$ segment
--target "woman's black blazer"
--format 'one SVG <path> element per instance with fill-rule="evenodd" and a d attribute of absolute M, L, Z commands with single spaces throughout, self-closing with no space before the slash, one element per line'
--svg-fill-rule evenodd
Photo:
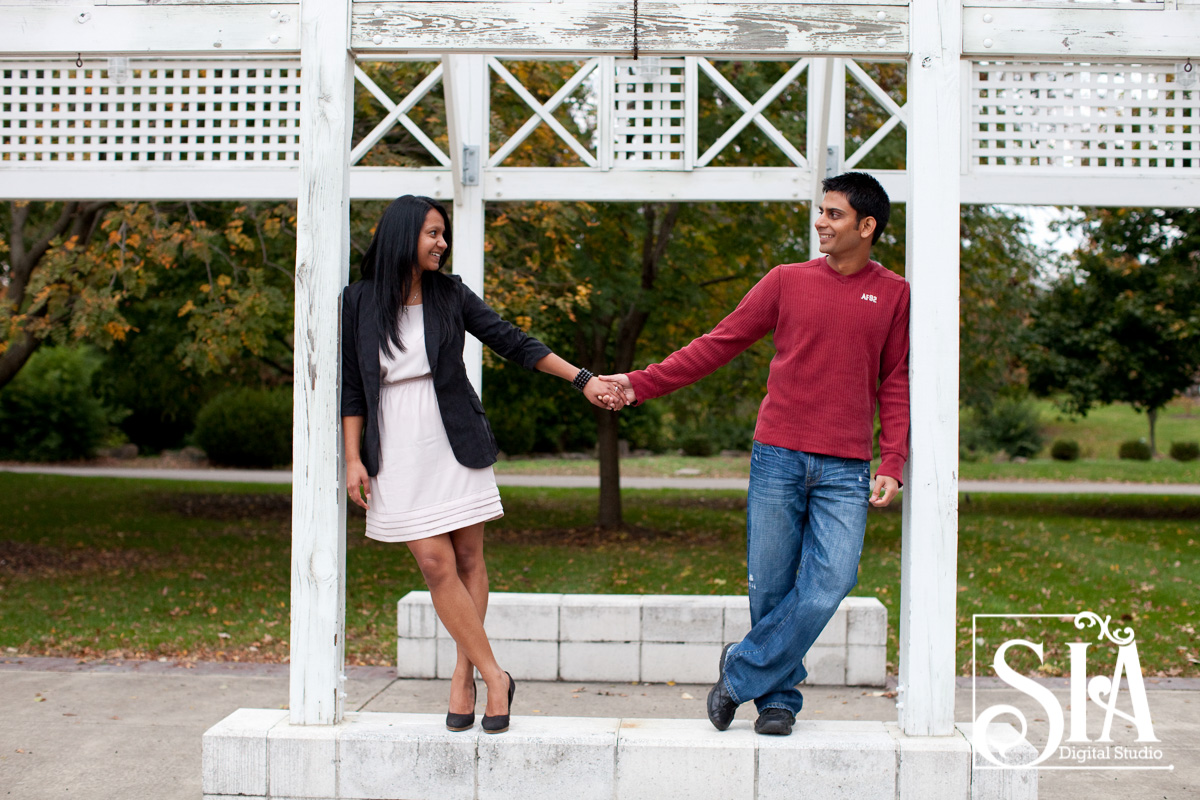
<path fill-rule="evenodd" d="M 463 359 L 465 332 L 469 332 L 498 354 L 530 369 L 552 350 L 503 319 L 465 285 L 459 276 L 426 271 L 422 276 L 425 343 L 441 417 L 456 459 L 467 468 L 485 468 L 496 462 L 498 448 L 478 395 L 469 382 Z M 342 416 L 365 416 L 362 460 L 370 477 L 378 474 L 380 449 L 378 415 L 380 392 L 380 332 L 375 309 L 374 282 L 364 279 L 348 286 L 342 296 Z"/>

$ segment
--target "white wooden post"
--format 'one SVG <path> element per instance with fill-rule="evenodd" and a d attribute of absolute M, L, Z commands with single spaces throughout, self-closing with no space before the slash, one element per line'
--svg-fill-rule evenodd
<path fill-rule="evenodd" d="M 845 146 L 846 110 L 847 60 L 840 58 L 829 59 L 830 79 L 830 97 L 829 114 L 827 120 L 827 154 L 826 171 L 836 175 L 846 171 L 844 167 L 846 156 Z M 833 161 L 829 160 L 828 148 L 833 150 Z"/>
<path fill-rule="evenodd" d="M 292 566 L 290 719 L 294 724 L 334 724 L 341 720 L 344 692 L 345 542 L 346 511 L 340 428 L 339 299 L 348 278 L 349 250 L 349 160 L 352 126 L 353 60 L 347 48 L 349 37 L 349 0 L 303 0 L 301 25 L 302 91 L 295 303 Z"/>
<path fill-rule="evenodd" d="M 489 155 L 489 99 L 487 66 L 483 55 L 443 56 L 444 80 L 454 187 L 452 271 L 462 277 L 465 284 L 480 296 L 484 296 L 484 256 L 485 222 L 483 169 Z M 482 344 L 472 336 L 467 335 L 463 355 L 469 379 L 478 393 L 482 394 Z M 466 161 L 467 148 L 476 148 L 473 183 L 468 182 L 470 166 Z"/>
<path fill-rule="evenodd" d="M 907 139 L 907 170 L 911 186 L 907 209 L 907 276 L 911 284 L 911 451 L 905 483 L 902 537 L 898 716 L 901 729 L 909 735 L 948 735 L 953 732 L 956 618 L 958 406 L 958 289 L 959 283 L 961 7 L 960 0 L 912 0 L 912 50 L 908 71 L 908 104 L 911 122 Z"/>
<path fill-rule="evenodd" d="M 808 70 L 808 124 L 807 135 L 808 147 L 807 160 L 811 171 L 809 240 L 810 244 L 809 259 L 820 258 L 819 237 L 814 227 L 823 197 L 822 185 L 826 170 L 833 82 L 836 59 L 822 58 L 812 58 Z"/>

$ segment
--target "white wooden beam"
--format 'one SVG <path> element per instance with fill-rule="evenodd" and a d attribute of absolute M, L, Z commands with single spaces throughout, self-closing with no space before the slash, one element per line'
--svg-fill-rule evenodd
<path fill-rule="evenodd" d="M 250 53 L 293 53 L 300 48 L 300 4 L 295 2 L 186 5 L 141 4 L 136 5 L 94 4 L 89 3 L 16 5 L 0 5 L 0 51 L 7 56 L 98 54 L 125 55 L 144 53 L 186 53 L 209 54 Z"/>
<path fill-rule="evenodd" d="M 980 171 L 962 177 L 962 199 L 965 204 L 1025 204 L 1081 206 L 1173 208 L 1200 208 L 1200 175 L 1189 176 L 1181 172 L 1159 175 L 1143 173 L 1120 174 L 1119 170 L 1091 173 L 1062 174 L 1067 171 L 1046 172 L 1031 169 L 1019 172 L 993 173 Z"/>
<path fill-rule="evenodd" d="M 911 443 L 903 503 L 902 528 L 898 721 L 907 735 L 951 735 L 954 729 L 955 656 L 957 579 L 958 313 L 961 128 L 960 0 L 913 0 L 913 48 L 908 69 L 908 108 L 912 122 L 907 139 L 907 166 L 911 181 L 907 214 L 906 275 L 911 284 L 910 351 Z"/>
<path fill-rule="evenodd" d="M 431 51 L 545 55 L 553 54 L 624 55 L 633 50 L 633 2 L 479 2 L 448 0 L 416 3 L 391 1 L 355 2 L 352 14 L 351 46 L 361 54 L 376 51 Z M 903 56 L 907 51 L 908 8 L 890 3 L 857 4 L 756 2 L 742 3 L 697 3 L 642 0 L 638 8 L 638 47 L 643 55 L 775 55 L 809 53 Z"/>
<path fill-rule="evenodd" d="M 483 169 L 482 181 L 485 201 L 580 201 L 785 202 L 804 201 L 810 172 L 786 168 L 722 168 L 681 172 L 617 172 L 618 180 L 603 171 L 583 168 L 511 168 Z M 298 196 L 300 170 L 296 167 L 254 169 L 232 166 L 220 169 L 188 169 L 0 168 L 0 200 L 106 199 L 111 200 L 291 200 Z M 1200 207 L 1200 180 L 1184 175 L 1114 174 L 1032 169 L 1021 173 L 977 172 L 961 176 L 961 202 L 972 205 L 1037 203 L 1043 205 L 1176 208 Z M 399 185 L 409 192 L 452 202 L 451 170 L 443 168 L 402 169 L 383 167 L 357 167 L 350 169 L 350 197 L 356 200 L 394 199 Z M 870 171 L 884 186 L 895 204 L 908 197 L 908 179 L 903 171 Z"/>
<path fill-rule="evenodd" d="M 788 168 L 722 168 L 699 169 L 691 173 L 617 170 L 608 172 L 585 168 L 484 168 L 481 179 L 485 201 L 641 201 L 646 202 L 805 201 L 810 180 L 808 171 Z M 300 187 L 298 167 L 252 169 L 233 166 L 222 169 L 186 169 L 0 168 L 0 199 L 60 200 L 65 199 L 152 200 L 243 200 L 296 199 Z M 402 190 L 446 201 L 453 201 L 452 171 L 446 168 L 353 167 L 350 171 L 351 197 L 356 200 L 391 200 Z M 907 197 L 907 179 L 901 171 L 873 171 L 896 203 Z M 1181 191 L 1187 188 L 1183 179 L 1177 179 Z"/>
<path fill-rule="evenodd" d="M 103 168 L 0 167 L 0 200 L 52 200 L 73 199 L 130 200 L 296 200 L 300 185 L 300 167 L 250 168 L 232 164 L 217 169 Z M 357 167 L 350 170 L 350 196 L 354 199 L 394 199 L 399 185 L 406 191 L 443 200 L 453 199 L 449 168 L 398 169 L 383 167 Z"/>
<path fill-rule="evenodd" d="M 1046 57 L 1060 59 L 1154 59 L 1195 57 L 1200 36 L 1200 7 L 1166 10 L 1156 5 L 1090 8 L 1074 4 L 1069 8 L 1041 8 L 1015 4 L 1006 6 L 974 7 L 963 9 L 963 51 L 970 56 L 1001 60 L 1010 57 Z"/>
<path fill-rule="evenodd" d="M 485 171 L 483 178 L 485 197 L 488 201 L 572 201 L 576 200 L 664 202 L 675 201 L 750 201 L 761 200 L 806 201 L 809 187 L 809 171 L 789 168 L 705 168 L 692 171 L 658 171 L 613 170 L 608 172 L 583 168 L 498 168 Z"/>
<path fill-rule="evenodd" d="M 349 273 L 349 158 L 352 132 L 353 58 L 347 49 L 348 9 L 346 0 L 304 0 L 301 128 L 295 289 L 292 567 L 290 716 L 292 724 L 335 724 L 341 720 L 344 700 L 345 554 L 346 505 L 340 419 L 340 332 L 339 299 Z"/>

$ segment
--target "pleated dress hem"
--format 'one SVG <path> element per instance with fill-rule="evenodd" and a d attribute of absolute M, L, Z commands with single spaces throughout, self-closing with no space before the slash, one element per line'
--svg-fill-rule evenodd
<path fill-rule="evenodd" d="M 494 521 L 504 516 L 498 489 L 493 488 L 423 508 L 392 514 L 379 514 L 368 511 L 366 537 L 385 542 L 406 542 L 448 533 L 477 523 Z"/>

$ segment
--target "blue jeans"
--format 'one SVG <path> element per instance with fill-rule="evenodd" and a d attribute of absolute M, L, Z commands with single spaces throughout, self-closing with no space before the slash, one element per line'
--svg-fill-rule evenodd
<path fill-rule="evenodd" d="M 801 661 L 844 598 L 856 584 L 868 510 L 870 466 L 868 461 L 808 453 L 757 443 L 753 444 L 747 513 L 747 558 L 752 629 L 747 636 L 728 650 L 725 663 L 725 689 L 738 704 L 753 699 L 759 711 L 774 707 L 798 713 L 804 704 L 801 693 L 794 687 L 808 675 Z"/>

